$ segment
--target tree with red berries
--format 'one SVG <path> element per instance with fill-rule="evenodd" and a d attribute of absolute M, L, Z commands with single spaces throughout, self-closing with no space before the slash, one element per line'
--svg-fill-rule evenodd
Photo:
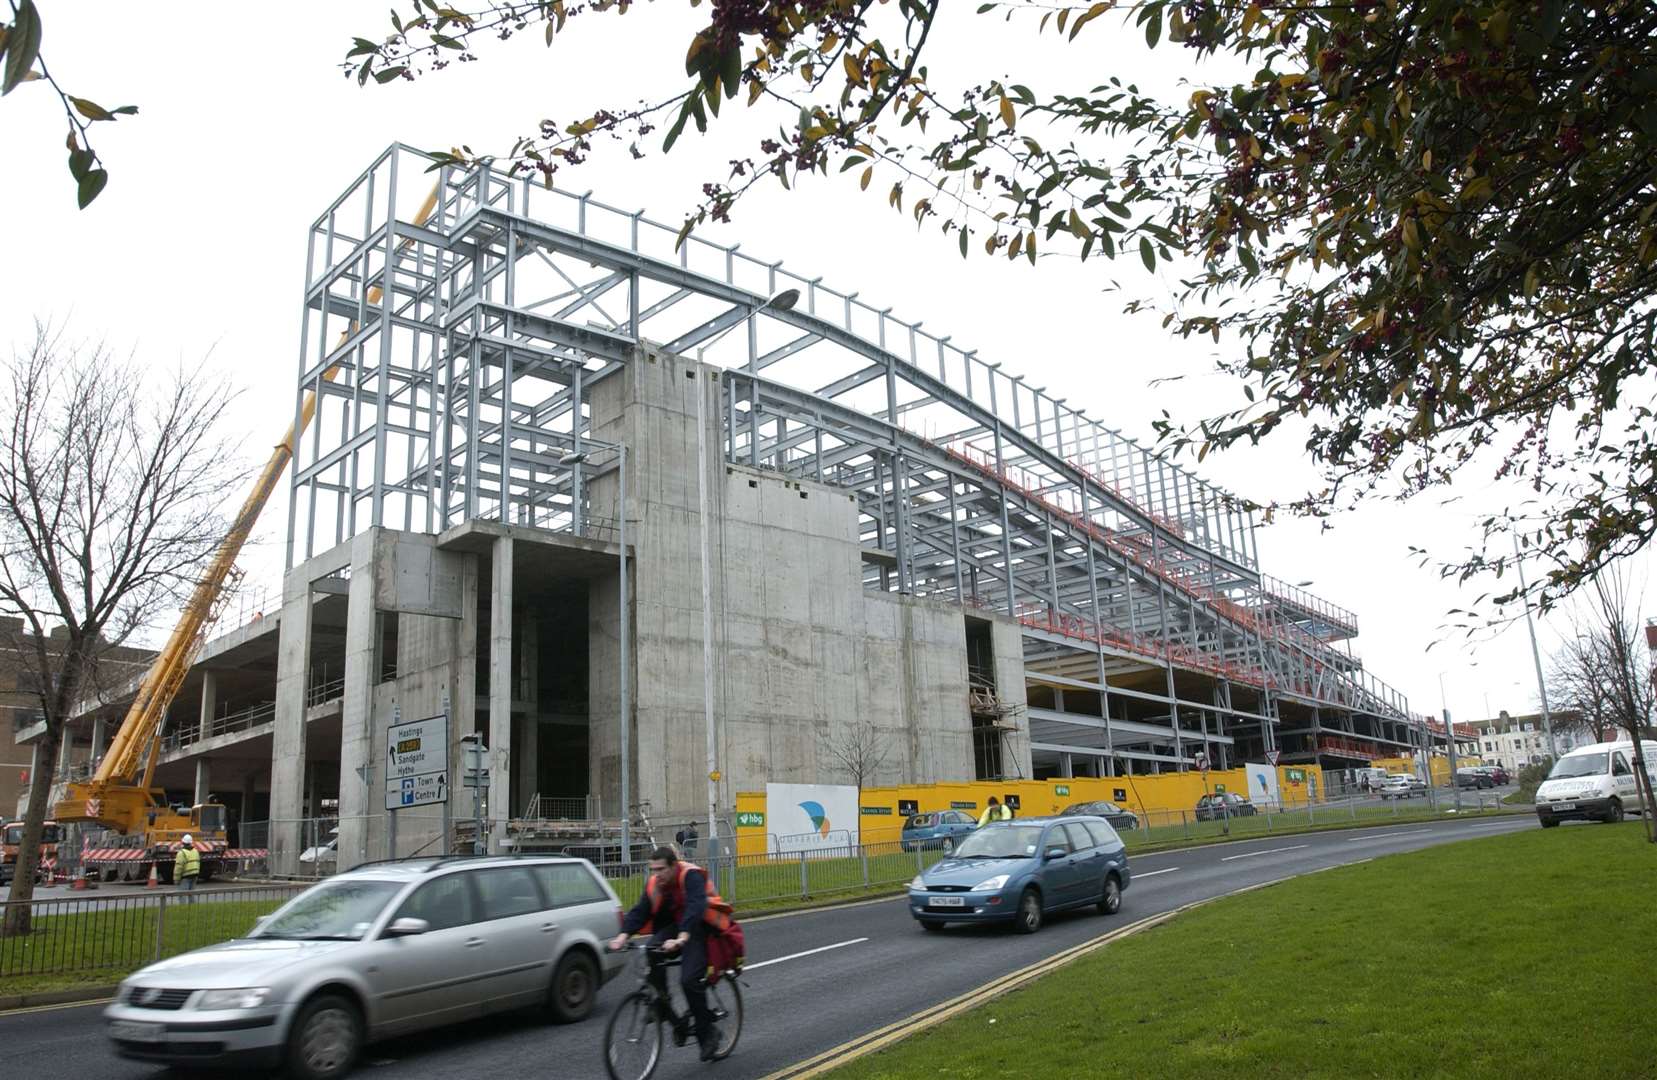
<path fill-rule="evenodd" d="M 658 127 L 664 152 L 691 126 L 707 133 L 731 100 L 778 112 L 787 133 L 736 156 L 731 175 L 710 179 L 684 228 L 727 217 L 756 183 L 796 186 L 810 173 L 844 174 L 970 254 L 1034 261 L 1054 253 L 1175 264 L 1174 295 L 1128 303 L 1183 336 L 1209 335 L 1229 348 L 1220 368 L 1240 381 L 1240 399 L 1222 414 L 1157 425 L 1168 446 L 1197 454 L 1258 441 L 1281 428 L 1301 439 L 1327 481 L 1289 508 L 1325 516 L 1369 497 L 1408 498 L 1473 476 L 1524 481 L 1531 502 L 1483 520 L 1485 544 L 1440 565 L 1461 578 L 1510 568 L 1509 532 L 1545 559 L 1547 571 L 1531 590 L 1545 607 L 1651 540 L 1657 516 L 1657 447 L 1652 350 L 1657 307 L 1657 5 L 1629 0 L 1156 0 L 1068 5 L 1022 0 L 942 4 L 940 0 L 718 0 L 686 47 L 686 82 L 676 95 L 625 107 L 613 102 L 566 122 L 549 119 L 495 157 L 456 148 L 439 156 L 460 166 L 486 161 L 553 181 L 611 137 L 635 152 Z M 421 78 L 457 59 L 482 60 L 485 40 L 533 33 L 555 48 L 594 18 L 643 6 L 624 1 L 493 3 L 464 10 L 424 0 L 393 16 L 389 37 L 356 40 L 347 61 L 359 82 Z M 1099 55 L 1097 86 L 1042 88 L 1042 71 L 954 86 L 935 86 L 924 62 L 933 30 L 943 19 L 1004 19 L 1008 33 L 1056 36 Z M 1131 32 L 1154 48 L 1183 48 L 1197 89 L 1184 101 L 1162 101 L 1111 75 L 1110 50 Z M 1203 76 L 1241 61 L 1255 70 L 1242 82 Z"/>

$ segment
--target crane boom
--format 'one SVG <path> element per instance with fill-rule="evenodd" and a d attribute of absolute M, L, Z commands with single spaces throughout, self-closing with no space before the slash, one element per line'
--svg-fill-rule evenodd
<path fill-rule="evenodd" d="M 121 725 L 89 781 L 67 784 L 65 797 L 54 810 L 57 822 L 98 823 L 127 834 L 155 817 L 147 811 L 163 802 L 149 784 L 158 753 L 161 727 L 223 599 L 235 562 L 295 452 L 297 439 L 308 426 L 318 407 L 318 392 L 307 392 L 297 420 L 275 447 L 204 574 L 195 585 L 172 632 L 145 675 Z M 415 217 L 414 225 L 424 225 L 435 210 L 439 188 L 435 183 Z M 378 284 L 370 288 L 364 298 L 369 305 L 379 303 L 384 293 Z M 327 367 L 320 378 L 331 382 L 339 375 L 340 365 Z M 356 328 L 355 323 L 340 336 L 343 343 Z"/>

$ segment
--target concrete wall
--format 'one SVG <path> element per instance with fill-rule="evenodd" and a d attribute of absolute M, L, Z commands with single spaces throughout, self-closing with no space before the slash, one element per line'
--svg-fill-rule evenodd
<path fill-rule="evenodd" d="M 666 822 L 705 815 L 707 799 L 695 394 L 705 393 L 714 692 L 721 808 L 728 813 L 737 790 L 771 782 L 842 778 L 826 746 L 853 724 L 869 724 L 888 753 L 874 775 L 877 782 L 925 781 L 972 775 L 963 612 L 955 606 L 863 590 L 856 501 L 843 490 L 722 461 L 718 385 L 713 370 L 670 355 L 647 352 L 593 393 L 594 436 L 645 449 L 629 456 L 627 522 L 634 552 L 634 801 L 649 801 L 653 818 Z M 618 705 L 616 586 L 596 581 L 590 594 L 592 739 L 590 755 L 595 786 L 610 809 L 619 806 L 619 731 L 614 720 Z M 1022 700 L 1023 679 L 1015 629 L 1009 624 L 1007 691 Z M 613 475 L 592 483 L 595 513 L 605 514 L 617 498 Z M 1025 773 L 1029 769 L 1027 737 L 1020 752 Z"/>

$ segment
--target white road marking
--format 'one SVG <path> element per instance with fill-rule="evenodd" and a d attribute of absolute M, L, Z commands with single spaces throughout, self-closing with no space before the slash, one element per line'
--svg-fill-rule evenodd
<path fill-rule="evenodd" d="M 1137 880 L 1171 872 L 1178 871 L 1178 866 L 1153 871 L 1136 873 L 1132 874 L 1133 879 Z"/>
<path fill-rule="evenodd" d="M 1415 835 L 1435 831 L 1430 829 L 1405 830 L 1404 831 L 1383 833 L 1347 838 L 1345 842 L 1355 842 L 1409 835 Z"/>
<path fill-rule="evenodd" d="M 743 970 L 747 972 L 771 965 L 820 953 L 868 941 L 869 937 L 862 937 L 841 942 L 755 963 L 745 964 Z"/>
<path fill-rule="evenodd" d="M 1297 845 L 1256 851 L 1225 857 L 1219 861 L 1230 861 L 1267 854 L 1296 850 L 1311 846 L 1303 844 Z"/>

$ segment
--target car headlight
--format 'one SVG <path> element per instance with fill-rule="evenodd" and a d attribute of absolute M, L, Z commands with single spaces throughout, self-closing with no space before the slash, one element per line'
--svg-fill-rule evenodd
<path fill-rule="evenodd" d="M 909 884 L 909 889 L 919 891 L 925 889 L 925 884 L 922 875 L 917 875 Z"/>
<path fill-rule="evenodd" d="M 971 892 L 989 892 L 998 891 L 1005 887 L 1008 880 L 1008 875 L 1000 874 L 979 883 L 972 888 Z"/>
<path fill-rule="evenodd" d="M 204 990 L 194 1007 L 199 1010 L 243 1009 L 256 1008 L 265 1002 L 270 992 L 268 987 Z"/>

